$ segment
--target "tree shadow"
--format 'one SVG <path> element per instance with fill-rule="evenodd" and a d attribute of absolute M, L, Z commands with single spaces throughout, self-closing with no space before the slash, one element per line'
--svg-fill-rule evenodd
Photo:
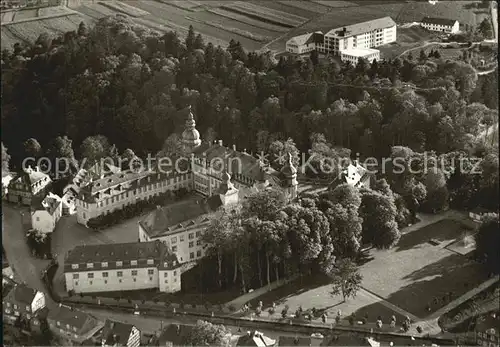
<path fill-rule="evenodd" d="M 462 255 L 457 254 L 453 254 L 436 262 L 426 266 L 404 277 L 404 279 L 413 282 L 387 297 L 387 301 L 421 318 L 425 317 L 451 302 L 472 289 L 487 279 L 487 274 L 479 264 Z"/>
<path fill-rule="evenodd" d="M 459 240 L 464 232 L 471 232 L 471 228 L 458 221 L 449 219 L 445 219 L 408 233 L 402 235 L 396 247 L 396 251 L 405 251 L 413 248 L 432 239 L 442 242 Z"/>
<path fill-rule="evenodd" d="M 288 298 L 319 287 L 329 284 L 331 281 L 326 275 L 310 275 L 301 277 L 285 285 L 268 292 L 250 301 L 251 307 L 256 307 L 261 300 L 265 309 L 272 306 L 273 301 L 277 305 L 282 304 Z"/>

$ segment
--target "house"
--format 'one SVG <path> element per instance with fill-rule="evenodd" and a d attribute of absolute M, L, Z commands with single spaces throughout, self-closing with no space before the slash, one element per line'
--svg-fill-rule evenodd
<path fill-rule="evenodd" d="M 493 313 L 493 314 L 482 317 L 475 327 L 475 333 L 476 341 L 477 345 L 481 346 L 494 347 L 498 347 L 500 343 L 500 337 L 499 333 L 500 325 L 500 319 L 497 313 Z"/>
<path fill-rule="evenodd" d="M 15 284 L 11 290 L 3 298 L 3 306 L 4 310 L 3 315 L 4 322 L 12 324 L 19 318 L 29 321 L 33 318 L 36 313 L 45 308 L 45 295 L 37 290 L 30 288 L 23 284 Z"/>
<path fill-rule="evenodd" d="M 167 246 L 159 241 L 145 242 L 87 245 L 78 246 L 67 253 L 64 263 L 64 270 L 66 289 L 78 293 L 84 293 L 110 291 L 121 291 L 158 288 L 160 291 L 172 293 L 181 290 L 181 269 L 176 257 Z"/>
<path fill-rule="evenodd" d="M 312 33 L 308 33 L 301 35 L 293 37 L 286 42 L 286 51 L 292 53 L 297 54 L 301 54 L 308 53 L 314 50 L 316 50 L 317 44 L 323 43 L 324 39 L 323 36 L 324 34 L 320 31 Z"/>
<path fill-rule="evenodd" d="M 345 167 L 340 174 L 330 185 L 331 188 L 334 188 L 338 185 L 346 183 L 354 187 L 362 188 L 360 187 L 370 188 L 372 175 L 369 171 L 365 168 L 356 160 Z"/>
<path fill-rule="evenodd" d="M 341 61 L 345 62 L 349 62 L 351 65 L 356 66 L 360 59 L 364 59 L 370 64 L 375 60 L 380 61 L 380 51 L 376 49 L 364 48 L 352 48 L 350 49 L 343 50 L 339 53 L 341 53 Z"/>
<path fill-rule="evenodd" d="M 31 214 L 32 228 L 39 231 L 43 233 L 49 233 L 53 232 L 57 223 L 62 215 L 62 202 L 60 197 L 54 194 L 50 193 L 42 200 L 39 198 L 34 198 L 31 210 Z"/>
<path fill-rule="evenodd" d="M 135 347 L 139 347 L 141 337 L 141 333 L 135 326 L 128 324 L 120 322 L 110 320 L 106 320 L 104 327 L 101 334 L 102 344 L 103 347 L 114 347 L 118 346 Z"/>
<path fill-rule="evenodd" d="M 312 341 L 311 337 L 303 337 L 295 336 L 297 337 L 285 336 L 280 336 L 278 341 L 278 346 L 288 347 L 293 346 L 301 346 L 310 347 L 312 342 Z"/>
<path fill-rule="evenodd" d="M 53 334 L 65 339 L 69 340 L 74 344 L 78 344 L 80 345 L 88 341 L 100 330 L 104 327 L 104 323 L 98 320 L 94 317 L 82 311 L 66 306 L 59 304 L 59 306 L 49 311 L 46 319 L 50 330 Z"/>
<path fill-rule="evenodd" d="M 458 33 L 460 29 L 460 23 L 456 20 L 443 18 L 429 17 L 424 17 L 421 21 L 421 26 L 426 29 L 431 31 L 435 31 L 442 32 L 450 34 Z"/>
<path fill-rule="evenodd" d="M 193 333 L 194 326 L 178 324 L 170 324 L 164 329 L 162 331 L 158 339 L 159 346 L 170 346 L 168 347 L 187 346 L 188 337 Z"/>
<path fill-rule="evenodd" d="M 31 205 L 32 199 L 34 196 L 43 195 L 43 193 L 52 181 L 48 175 L 40 171 L 39 166 L 34 169 L 28 167 L 9 182 L 7 198 L 9 202 L 21 203 L 25 205 Z"/>
<path fill-rule="evenodd" d="M 486 218 L 491 217 L 496 217 L 499 215 L 498 214 L 490 210 L 484 208 L 478 207 L 469 212 L 469 218 L 475 222 L 480 223 Z"/>
<path fill-rule="evenodd" d="M 276 346 L 276 340 L 270 339 L 272 338 L 267 337 L 262 333 L 258 331 L 248 331 L 246 335 L 241 336 L 238 340 L 236 346 L 251 347 L 267 347 Z"/>

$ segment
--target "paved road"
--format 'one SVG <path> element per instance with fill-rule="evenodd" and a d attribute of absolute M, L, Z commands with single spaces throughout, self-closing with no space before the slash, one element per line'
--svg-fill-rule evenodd
<path fill-rule="evenodd" d="M 142 332 L 153 334 L 161 330 L 160 329 L 168 324 L 183 324 L 192 325 L 196 324 L 197 319 L 193 317 L 180 316 L 177 318 L 161 318 L 140 316 L 124 313 L 112 312 L 113 319 L 126 323 L 133 324 Z M 280 336 L 309 336 L 301 333 L 294 334 L 289 332 L 282 332 L 275 330 L 266 330 L 258 329 L 267 336 L 276 340 Z M 104 320 L 110 316 L 110 312 L 104 310 L 90 309 L 83 309 L 87 312 L 100 319 Z M 226 328 L 230 329 L 233 335 L 240 335 L 245 332 L 245 328 L 241 328 L 236 326 L 226 326 Z M 316 339 L 312 346 L 319 346 L 321 341 Z"/>
<path fill-rule="evenodd" d="M 5 249 L 6 255 L 9 263 L 18 278 L 29 286 L 45 293 L 48 293 L 41 278 L 41 273 L 50 262 L 47 260 L 43 260 L 33 257 L 28 247 L 23 228 L 22 219 L 19 209 L 15 208 L 3 202 L 2 209 L 3 212 L 2 217 L 3 226 L 2 231 L 2 242 Z M 47 295 L 47 306 L 55 304 Z"/>

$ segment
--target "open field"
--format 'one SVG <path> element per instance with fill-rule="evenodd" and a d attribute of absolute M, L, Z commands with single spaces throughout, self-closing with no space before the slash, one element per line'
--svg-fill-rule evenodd
<path fill-rule="evenodd" d="M 438 41 L 439 34 L 433 33 L 419 26 L 413 26 L 406 28 L 397 28 L 397 42 L 382 46 L 377 48 L 381 53 L 383 58 L 387 59 L 391 59 L 401 54 L 405 51 L 412 48 L 417 47 L 425 43 L 425 41 Z M 415 57 L 415 53 L 419 53 L 418 49 L 412 53 Z"/>
<path fill-rule="evenodd" d="M 262 300 L 266 308 L 274 301 L 278 306 L 277 313 L 287 304 L 293 313 L 299 305 L 306 309 L 314 307 L 328 312 L 331 318 L 340 309 L 345 316 L 355 312 L 358 317 L 368 314 L 373 320 L 373 315 L 390 315 L 395 314 L 391 304 L 422 319 L 447 304 L 451 298 L 455 299 L 484 281 L 487 277 L 479 264 L 447 246 L 457 243 L 466 234 L 472 234 L 474 231 L 461 222 L 449 219 L 443 220 L 405 233 L 396 247 L 389 250 L 371 250 L 359 270 L 363 277 L 362 289 L 355 298 L 343 303 L 340 297 L 331 295 L 330 285 L 323 282 L 305 278 L 290 285 L 267 293 L 253 301 L 252 305 Z M 431 238 L 440 241 L 438 246 L 427 243 Z"/>
<path fill-rule="evenodd" d="M 292 7 L 309 12 L 314 12 L 318 14 L 323 14 L 328 11 L 332 9 L 331 7 L 314 2 L 309 1 L 297 0 L 279 0 L 277 2 L 287 6 Z"/>
<path fill-rule="evenodd" d="M 141 17 L 146 15 L 150 13 L 147 12 L 139 9 L 133 6 L 131 6 L 125 3 L 117 1 L 109 2 L 111 1 L 100 1 L 99 3 L 104 6 L 108 7 L 115 11 L 123 13 L 132 17 Z"/>
<path fill-rule="evenodd" d="M 320 0 L 309 0 L 308 2 L 320 4 L 324 6 L 330 7 L 332 8 L 351 7 L 357 6 L 359 5 L 352 1 L 340 1 Z"/>
<path fill-rule="evenodd" d="M 308 8 L 307 4 L 302 1 L 297 1 L 303 5 L 302 9 L 301 7 L 287 5 L 289 1 L 267 1 L 263 0 L 257 1 L 253 0 L 251 3 L 271 10 L 278 11 L 277 13 L 284 13 L 295 16 L 298 16 L 299 20 L 303 20 L 301 21 L 312 19 L 318 16 L 318 14 L 322 14 L 329 10 L 328 8 L 320 11 L 315 11 L 310 8 Z M 311 7 L 317 5 L 313 3 Z M 299 19 L 303 17 L 305 19 Z"/>
<path fill-rule="evenodd" d="M 268 30 L 280 33 L 284 33 L 288 31 L 288 29 L 281 26 L 279 26 L 253 19 L 246 16 L 225 10 L 221 8 L 216 8 L 208 10 L 207 9 L 207 13 L 211 13 L 217 15 L 221 17 L 227 18 L 241 23 L 246 24 L 252 27 L 257 28 Z"/>

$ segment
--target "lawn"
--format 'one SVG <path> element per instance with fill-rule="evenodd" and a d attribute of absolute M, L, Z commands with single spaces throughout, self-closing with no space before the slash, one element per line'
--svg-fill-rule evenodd
<path fill-rule="evenodd" d="M 391 59 L 401 54 L 405 51 L 422 45 L 427 41 L 439 41 L 438 36 L 440 34 L 433 33 L 417 25 L 413 26 L 404 28 L 400 27 L 397 28 L 397 42 L 385 45 L 377 48 L 381 51 L 382 56 L 387 59 Z M 414 56 L 419 53 L 418 49 L 412 52 Z M 429 49 L 433 47 L 435 46 L 429 46 Z"/>
<path fill-rule="evenodd" d="M 269 307 L 274 302 L 278 305 L 277 316 L 285 305 L 289 305 L 292 314 L 301 304 L 304 310 L 314 308 L 327 311 L 332 318 L 340 308 L 344 316 L 354 313 L 361 319 L 367 312 L 369 317 L 378 316 L 389 317 L 395 314 L 399 322 L 402 317 L 394 312 L 389 305 L 380 301 L 384 299 L 419 318 L 423 318 L 455 299 L 484 281 L 487 277 L 480 265 L 458 252 L 448 250 L 446 247 L 461 240 L 464 233 L 472 233 L 471 229 L 458 221 L 446 219 L 402 235 L 399 245 L 390 250 L 371 250 L 368 255 L 368 260 L 359 268 L 363 278 L 363 288 L 355 298 L 343 303 L 340 297 L 330 295 L 331 287 L 323 280 L 304 278 L 265 294 L 251 302 L 253 308 L 259 301 L 263 301 L 264 307 Z M 435 246 L 427 242 L 431 239 L 439 240 L 440 244 Z M 434 299 L 438 299 L 435 304 Z"/>

